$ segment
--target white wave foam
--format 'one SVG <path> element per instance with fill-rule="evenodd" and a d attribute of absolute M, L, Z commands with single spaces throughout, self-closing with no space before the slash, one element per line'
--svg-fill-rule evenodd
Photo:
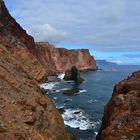
<path fill-rule="evenodd" d="M 60 90 L 54 90 L 56 91 L 52 91 L 56 93 L 60 92 Z"/>
<path fill-rule="evenodd" d="M 50 83 L 45 83 L 40 85 L 40 87 L 46 89 L 50 90 L 55 89 L 53 88 L 57 86 L 56 85 L 60 82 L 52 82 Z"/>
<path fill-rule="evenodd" d="M 63 102 L 69 102 L 73 100 L 69 98 L 68 98 Z"/>
<path fill-rule="evenodd" d="M 57 93 L 65 90 L 69 90 L 71 88 L 61 88 L 63 89 L 58 89 L 54 91 L 57 92 Z"/>
<path fill-rule="evenodd" d="M 55 103 L 56 108 L 59 108 L 57 109 L 62 108 L 66 108 L 64 107 L 66 106 L 62 105 Z"/>
<path fill-rule="evenodd" d="M 97 137 L 98 132 L 94 132 Z"/>
<path fill-rule="evenodd" d="M 97 102 L 99 101 L 95 99 L 95 100 L 92 99 L 87 102 L 89 103 Z"/>
<path fill-rule="evenodd" d="M 65 73 L 62 73 L 58 75 L 58 78 L 62 80 L 63 80 L 63 79 L 65 75 Z"/>
<path fill-rule="evenodd" d="M 58 98 L 59 97 L 54 97 L 54 100 L 57 100 Z"/>
<path fill-rule="evenodd" d="M 83 110 L 77 109 L 74 110 L 70 109 L 66 109 L 64 113 L 63 115 L 62 113 L 62 116 L 64 120 L 65 125 L 69 126 L 73 128 L 77 128 L 81 130 L 93 129 L 91 128 L 96 127 L 97 123 L 98 122 L 91 122 L 88 117 L 89 116 L 84 115 L 82 111 Z"/>
<path fill-rule="evenodd" d="M 70 81 L 64 81 L 67 83 L 72 84 L 76 83 L 72 80 L 68 80 Z"/>
<path fill-rule="evenodd" d="M 84 89 L 80 89 L 79 93 L 83 93 L 88 91 Z"/>

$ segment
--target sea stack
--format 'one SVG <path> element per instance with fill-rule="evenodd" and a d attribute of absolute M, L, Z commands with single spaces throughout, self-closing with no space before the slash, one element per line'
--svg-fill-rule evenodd
<path fill-rule="evenodd" d="M 75 83 L 79 84 L 83 82 L 85 80 L 81 78 L 79 70 L 75 67 L 77 66 L 73 66 L 71 69 L 66 71 L 65 74 L 64 80 L 68 80 L 66 81 L 71 80 L 75 81 Z"/>
<path fill-rule="evenodd" d="M 97 136 L 97 140 L 140 140 L 140 71 L 138 71 L 134 73 L 133 72 L 132 76 L 128 77 L 129 78 L 120 82 L 115 86 L 113 94 L 110 100 L 106 106 L 104 112 L 104 114 L 102 122 L 102 126 Z"/>

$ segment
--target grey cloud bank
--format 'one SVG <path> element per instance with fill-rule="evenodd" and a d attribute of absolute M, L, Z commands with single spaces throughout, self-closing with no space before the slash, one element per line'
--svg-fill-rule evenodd
<path fill-rule="evenodd" d="M 10 4 L 8 0 L 6 2 L 10 9 L 11 13 L 24 28 L 27 29 L 30 34 L 34 36 L 37 41 L 45 41 L 47 40 L 57 45 L 62 44 L 60 43 L 67 44 L 87 44 L 95 47 L 89 48 L 91 49 L 105 51 L 140 51 L 140 0 L 75 0 L 30 0 L 19 1 L 17 0 L 11 0 Z"/>

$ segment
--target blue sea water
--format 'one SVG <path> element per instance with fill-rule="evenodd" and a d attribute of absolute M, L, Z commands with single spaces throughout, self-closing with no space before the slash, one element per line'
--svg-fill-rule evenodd
<path fill-rule="evenodd" d="M 78 85 L 71 81 L 69 82 L 64 81 L 51 83 L 47 83 L 46 86 L 50 88 L 50 90 L 46 95 L 50 97 L 53 101 L 55 104 L 57 108 L 65 108 L 65 112 L 61 115 L 63 116 L 65 125 L 67 130 L 75 135 L 78 139 L 79 140 L 95 140 L 96 135 L 101 125 L 102 116 L 103 116 L 104 107 L 109 100 L 112 94 L 114 86 L 120 81 L 127 78 L 127 77 L 140 68 L 139 66 L 117 66 L 114 68 L 105 68 L 104 66 L 103 70 L 97 71 L 91 71 L 82 73 L 81 76 L 86 80 L 82 84 Z M 69 96 L 63 95 L 63 90 L 74 88 L 81 88 L 80 92 L 73 96 Z M 45 83 L 44 86 L 45 88 Z"/>

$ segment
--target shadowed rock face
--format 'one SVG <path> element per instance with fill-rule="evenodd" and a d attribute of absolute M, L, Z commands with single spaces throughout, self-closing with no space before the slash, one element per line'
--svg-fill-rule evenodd
<path fill-rule="evenodd" d="M 42 79 L 46 73 L 46 69 L 42 66 L 38 60 L 34 50 L 35 48 L 35 44 L 33 38 L 27 34 L 13 18 L 9 14 L 2 0 L 0 0 L 0 140 L 67 140 L 67 135 L 64 128 L 63 120 L 52 102 L 48 97 L 42 96 L 42 90 L 38 86 L 37 80 Z"/>
<path fill-rule="evenodd" d="M 71 80 L 75 81 L 75 83 L 79 84 L 83 82 L 85 80 L 81 78 L 79 70 L 75 67 L 77 66 L 73 66 L 71 69 L 66 71 L 65 74 L 64 80 L 68 81 Z"/>
<path fill-rule="evenodd" d="M 96 62 L 93 57 L 94 56 L 91 56 L 88 49 L 70 50 L 69 50 L 62 48 L 56 48 L 52 45 L 46 42 L 47 43 L 36 43 L 36 47 L 38 54 L 38 58 L 43 65 L 47 65 L 50 69 L 55 70 L 61 72 L 63 72 L 72 68 L 72 66 L 76 66 L 79 70 L 96 70 Z"/>
<path fill-rule="evenodd" d="M 129 78 L 120 82 L 115 86 L 113 94 L 110 100 L 106 106 L 105 109 L 103 119 L 102 126 L 97 137 L 97 140 L 139 140 L 140 138 L 140 71 L 133 73 L 132 76 L 128 77 Z"/>

